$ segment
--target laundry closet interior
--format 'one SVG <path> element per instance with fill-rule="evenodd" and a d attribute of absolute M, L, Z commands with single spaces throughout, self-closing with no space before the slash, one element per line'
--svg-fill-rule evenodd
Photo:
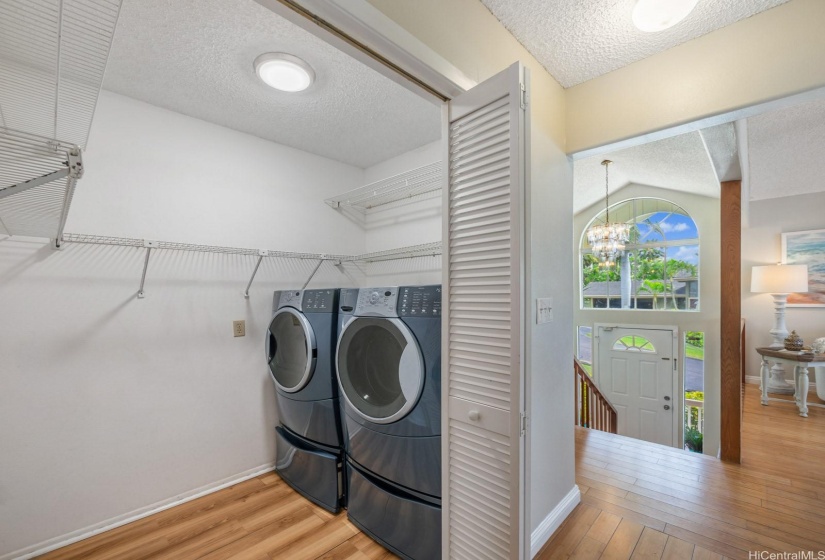
<path fill-rule="evenodd" d="M 3 386 L 0 395 L 0 558 L 32 557 L 208 493 L 276 470 L 310 505 L 346 515 L 346 490 L 358 484 L 402 500 L 394 511 L 383 496 L 361 495 L 369 511 L 352 524 L 395 553 L 421 559 L 425 545 L 440 552 L 440 519 L 416 511 L 422 505 L 437 510 L 441 489 L 439 457 L 391 448 L 406 438 L 440 454 L 440 326 L 443 154 L 442 100 L 397 83 L 253 0 L 166 2 L 159 0 L 16 0 L 0 2 L 0 295 Z M 356 358 L 337 357 L 343 343 L 375 355 L 390 347 L 379 366 L 404 370 L 382 387 L 367 379 L 338 382 L 335 364 L 357 368 Z M 302 92 L 279 91 L 263 82 L 266 72 L 294 72 L 296 67 L 310 70 L 291 79 L 310 83 Z M 374 435 L 362 443 L 354 482 L 346 467 L 347 432 Z M 382 454 L 418 456 L 424 466 L 400 463 L 377 473 L 390 462 Z M 401 536 L 380 516 L 406 515 L 407 534 Z M 337 341 L 349 321 L 358 326 L 344 339 Z M 426 534 L 415 533 L 417 523 L 431 523 Z M 345 404 L 368 412 L 346 415 Z"/>

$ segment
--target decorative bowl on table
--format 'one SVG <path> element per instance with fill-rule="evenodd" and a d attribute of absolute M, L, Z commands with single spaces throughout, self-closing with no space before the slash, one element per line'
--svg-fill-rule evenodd
<path fill-rule="evenodd" d="M 784 339 L 784 349 L 791 351 L 801 351 L 804 346 L 804 342 L 802 338 L 793 330 L 789 336 Z"/>

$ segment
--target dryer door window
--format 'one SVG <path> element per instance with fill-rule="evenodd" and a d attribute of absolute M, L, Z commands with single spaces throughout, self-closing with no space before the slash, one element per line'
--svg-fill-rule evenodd
<path fill-rule="evenodd" d="M 345 398 L 354 411 L 366 420 L 381 424 L 388 424 L 399 420 L 408 414 L 417 403 L 423 389 L 425 376 L 423 359 L 416 340 L 407 327 L 399 319 L 361 317 L 348 323 L 341 335 L 337 353 L 337 373 Z"/>
<path fill-rule="evenodd" d="M 305 316 L 293 308 L 281 308 L 274 316 L 269 326 L 267 338 L 267 358 L 271 376 L 278 387 L 285 392 L 296 392 L 304 388 L 311 378 L 314 371 L 317 352 L 315 339 L 313 331 Z"/>

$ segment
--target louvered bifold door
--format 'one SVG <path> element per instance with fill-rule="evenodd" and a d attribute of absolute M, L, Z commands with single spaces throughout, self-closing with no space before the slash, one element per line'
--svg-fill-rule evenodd
<path fill-rule="evenodd" d="M 516 559 L 524 557 L 522 476 L 523 442 L 521 415 L 523 409 L 523 276 L 522 272 L 525 127 L 524 69 L 519 63 L 449 102 L 449 160 L 445 207 L 444 258 L 446 303 L 444 307 L 443 396 L 447 406 L 442 433 L 445 492 L 443 500 L 443 556 L 452 560 Z"/>

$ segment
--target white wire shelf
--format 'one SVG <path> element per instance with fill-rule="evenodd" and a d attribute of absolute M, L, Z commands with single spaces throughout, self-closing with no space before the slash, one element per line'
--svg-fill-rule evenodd
<path fill-rule="evenodd" d="M 121 0 L 1 0 L 0 5 L 0 234 L 52 238 L 59 245 L 78 179 L 82 176 L 81 148 L 85 147 L 98 98 L 120 9 Z"/>
<path fill-rule="evenodd" d="M 60 139 L 82 147 L 86 144 L 120 10 L 121 0 L 3 0 L 0 4 L 0 127 L 15 129 L 52 139 Z"/>
<path fill-rule="evenodd" d="M 383 251 L 370 253 L 343 258 L 342 262 L 361 262 L 370 263 L 413 258 L 430 257 L 435 257 L 441 255 L 442 251 L 442 242 L 433 242 L 431 243 L 421 244 Z"/>
<path fill-rule="evenodd" d="M 436 162 L 372 183 L 337 196 L 325 199 L 326 203 L 333 208 L 339 208 L 343 207 L 352 208 L 362 212 L 399 201 L 416 201 L 434 197 L 441 190 L 443 179 L 441 162 Z"/>
<path fill-rule="evenodd" d="M 60 240 L 74 193 L 76 182 L 82 175 L 83 171 L 79 147 L 17 131 L 0 128 L 0 234 L 51 238 Z"/>
<path fill-rule="evenodd" d="M 161 241 L 152 241 L 140 239 L 84 234 L 65 233 L 63 237 L 64 242 L 117 246 L 183 251 L 255 256 L 274 258 L 287 258 L 309 260 L 321 260 L 342 261 L 348 257 L 341 255 L 318 253 L 294 252 L 217 246 Z"/>

